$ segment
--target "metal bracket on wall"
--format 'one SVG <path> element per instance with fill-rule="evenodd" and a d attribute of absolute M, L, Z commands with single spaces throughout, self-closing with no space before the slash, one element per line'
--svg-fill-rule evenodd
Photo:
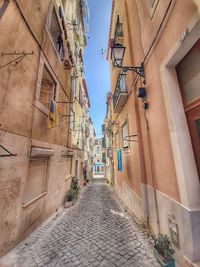
<path fill-rule="evenodd" d="M 58 104 L 74 104 L 77 100 L 78 102 L 77 97 L 74 97 L 75 100 L 73 101 L 61 101 L 55 102 Z"/>
<path fill-rule="evenodd" d="M 15 154 L 14 154 L 5 148 L 4 146 L 0 145 L 1 148 L 9 154 L 0 154 L 0 157 L 6 157 L 13 156 L 17 156 L 16 152 Z"/>
<path fill-rule="evenodd" d="M 61 117 L 74 117 L 74 115 L 69 115 L 65 114 L 67 115 L 61 115 Z"/>
<path fill-rule="evenodd" d="M 137 135 L 128 135 L 130 136 L 126 136 L 122 139 L 125 141 L 132 142 L 138 142 L 138 140 L 134 140 L 135 137 L 136 139 Z"/>
<path fill-rule="evenodd" d="M 6 53 L 2 52 L 1 54 L 2 58 L 4 56 L 17 56 L 16 58 L 1 66 L 0 65 L 0 69 L 9 65 L 13 63 L 13 66 L 15 66 L 21 61 L 28 55 L 32 55 L 34 54 L 33 50 L 32 52 L 27 52 L 23 51 L 24 52 L 18 52 L 14 51 L 16 52 Z"/>

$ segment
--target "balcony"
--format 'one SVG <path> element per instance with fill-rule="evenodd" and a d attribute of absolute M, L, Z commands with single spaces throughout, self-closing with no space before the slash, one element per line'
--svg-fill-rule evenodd
<path fill-rule="evenodd" d="M 114 113 L 119 113 L 122 109 L 128 97 L 128 92 L 125 80 L 125 74 L 120 74 L 117 81 L 115 90 L 113 96 L 113 107 Z"/>

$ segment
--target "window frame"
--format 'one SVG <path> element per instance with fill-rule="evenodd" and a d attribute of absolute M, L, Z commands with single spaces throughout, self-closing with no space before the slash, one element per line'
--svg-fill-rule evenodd
<path fill-rule="evenodd" d="M 29 165 L 26 180 L 23 195 L 23 208 L 25 208 L 27 207 L 42 197 L 47 194 L 47 189 L 49 173 L 50 162 L 50 158 L 48 157 L 31 157 L 33 158 L 29 158 Z M 26 191 L 28 182 L 29 174 L 29 170 L 31 163 L 32 162 L 41 161 L 43 160 L 46 164 L 45 169 L 45 173 L 43 179 L 42 192 L 37 195 L 38 196 L 33 197 L 29 200 L 26 201 L 24 198 L 25 198 Z"/>
<path fill-rule="evenodd" d="M 125 119 L 125 122 L 124 120 L 121 126 L 122 141 L 122 146 L 123 150 L 128 150 L 130 147 L 129 141 L 125 141 L 124 138 L 123 128 L 124 128 L 126 124 L 127 128 L 127 133 L 129 136 L 129 128 L 128 123 L 128 119 L 129 118 Z M 125 144 L 126 143 L 129 145 L 125 146 Z"/>
<path fill-rule="evenodd" d="M 61 2 L 63 9 L 65 15 L 65 12 L 67 4 L 67 0 L 61 0 Z"/>
<path fill-rule="evenodd" d="M 49 64 L 43 54 L 41 52 L 41 55 L 39 65 L 37 78 L 36 91 L 35 102 L 34 104 L 36 108 L 37 108 L 48 117 L 49 111 L 40 101 L 40 93 L 42 81 L 43 75 L 44 67 L 45 65 L 48 71 L 52 77 L 56 84 L 55 90 L 54 93 L 54 99 L 57 103 L 59 92 L 59 90 L 60 86 L 58 81 L 56 77 L 50 67 Z"/>
<path fill-rule="evenodd" d="M 75 120 L 76 114 L 74 110 L 73 109 L 72 107 L 70 110 L 70 129 L 73 133 L 75 130 Z M 72 122 L 72 118 L 73 116 L 73 120 Z"/>
<path fill-rule="evenodd" d="M 49 105 L 52 99 L 55 101 L 56 97 L 56 93 L 57 83 L 54 78 L 49 71 L 48 66 L 47 68 L 46 64 L 44 64 L 43 69 L 43 73 L 42 77 L 43 79 L 44 71 L 45 70 L 46 70 L 52 79 L 53 81 L 52 97 L 49 102 L 46 103 L 49 103 Z M 48 111 L 50 109 L 46 107 L 40 99 L 42 89 L 41 91 L 42 88 L 43 80 L 42 78 L 41 82 L 40 93 L 39 100 L 42 105 L 47 108 Z"/>
<path fill-rule="evenodd" d="M 159 1 L 160 0 L 154 0 L 153 6 L 151 3 L 151 0 L 146 0 L 146 2 L 150 11 L 150 13 L 151 19 L 152 19 L 158 5 Z"/>
<path fill-rule="evenodd" d="M 75 77 L 76 77 L 75 71 L 73 71 L 71 78 L 71 91 L 73 94 L 73 98 L 77 97 L 76 96 L 77 90 L 77 82 Z"/>
<path fill-rule="evenodd" d="M 50 27 L 51 29 L 51 24 L 53 13 L 55 10 L 56 19 L 58 23 L 60 30 L 61 35 L 63 40 L 63 46 L 64 48 L 64 43 L 65 37 L 64 39 L 64 34 L 62 26 L 59 15 L 58 8 L 57 9 L 56 5 L 53 5 L 50 12 L 47 25 L 47 31 L 52 45 L 60 61 L 60 63 L 64 63 L 63 62 L 61 58 L 61 53 L 60 53 L 55 45 L 51 32 Z"/>
<path fill-rule="evenodd" d="M 0 21 L 3 16 L 6 10 L 9 3 L 9 1 L 7 0 L 3 0 L 3 2 L 1 6 L 0 7 Z"/>
<path fill-rule="evenodd" d="M 119 149 L 120 148 L 119 143 L 119 131 L 116 131 L 115 134 L 115 145 L 116 149 Z"/>

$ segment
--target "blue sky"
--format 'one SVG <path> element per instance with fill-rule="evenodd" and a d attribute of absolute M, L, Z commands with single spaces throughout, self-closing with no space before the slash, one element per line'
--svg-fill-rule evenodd
<path fill-rule="evenodd" d="M 106 52 L 102 61 L 101 49 L 107 50 L 108 44 L 108 40 L 110 21 L 111 12 L 111 8 L 112 0 L 88 0 L 88 2 L 90 13 L 90 18 L 89 31 L 87 35 L 90 39 L 87 39 L 87 46 L 85 50 L 85 54 L 84 58 L 85 64 L 85 77 L 90 98 L 91 106 L 90 113 L 95 129 L 97 135 L 101 134 L 101 126 L 105 116 L 106 108 L 106 95 L 110 88 L 110 76 L 109 65 L 106 59 Z"/>

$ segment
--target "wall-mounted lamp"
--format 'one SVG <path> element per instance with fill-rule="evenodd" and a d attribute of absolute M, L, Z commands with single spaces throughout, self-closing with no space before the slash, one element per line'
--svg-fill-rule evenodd
<path fill-rule="evenodd" d="M 123 66 L 122 64 L 125 53 L 126 47 L 123 46 L 119 44 L 114 44 L 111 48 L 111 58 L 113 66 L 114 67 L 120 68 L 125 73 L 129 71 L 132 71 L 136 73 L 141 77 L 144 78 L 144 85 L 145 83 L 145 78 L 144 65 L 145 64 L 141 63 L 141 66 L 137 67 L 127 66 Z"/>

